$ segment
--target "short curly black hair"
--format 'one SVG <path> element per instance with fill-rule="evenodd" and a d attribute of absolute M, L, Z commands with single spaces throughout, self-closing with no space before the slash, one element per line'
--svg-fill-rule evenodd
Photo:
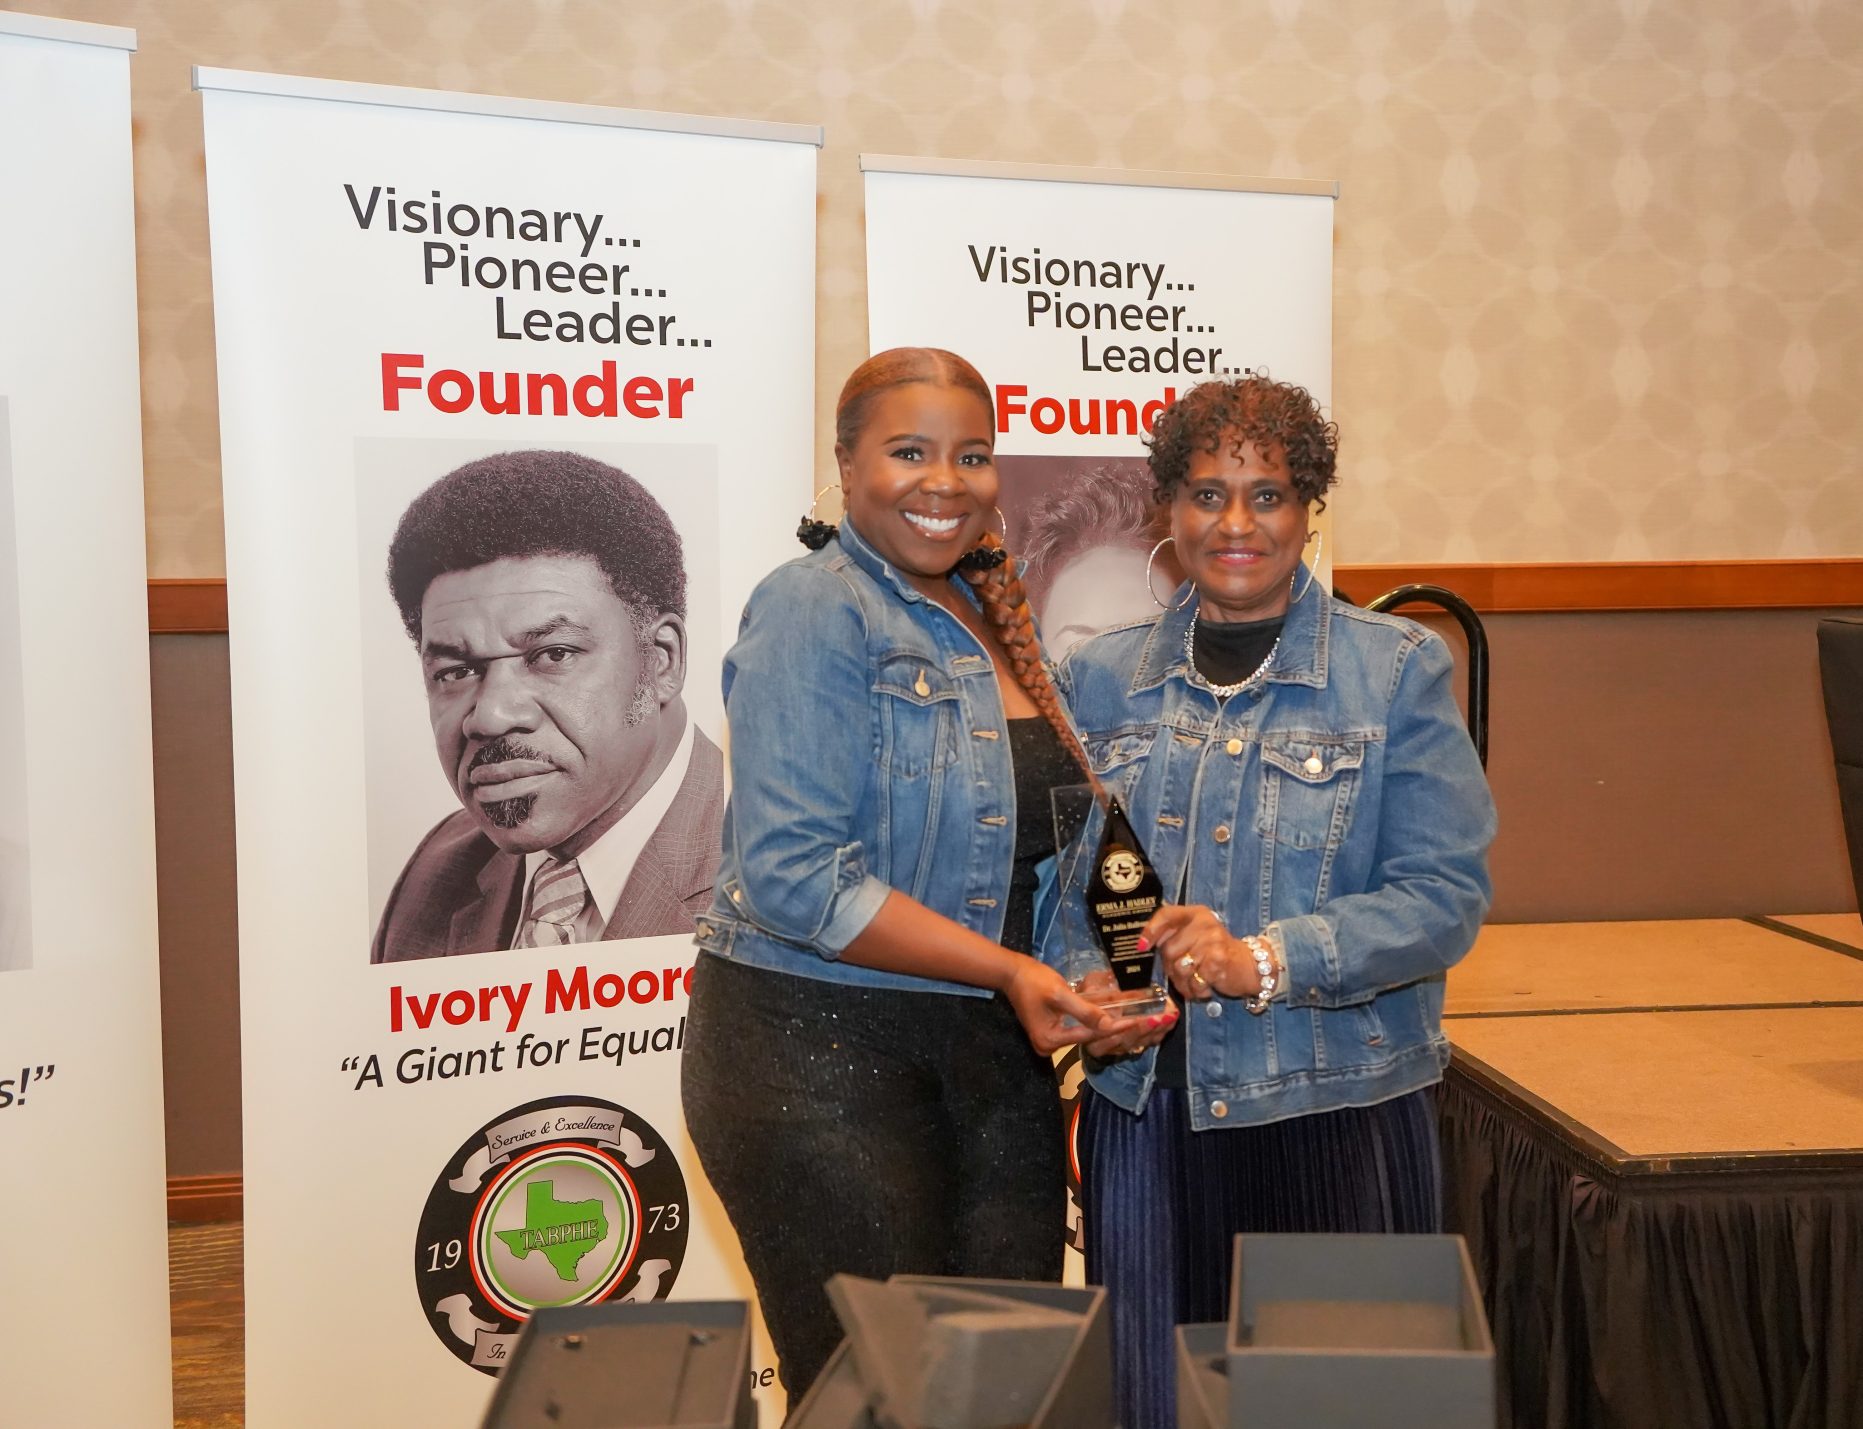
<path fill-rule="evenodd" d="M 1191 457 L 1197 452 L 1215 452 L 1226 440 L 1232 447 L 1249 442 L 1263 449 L 1280 448 L 1296 493 L 1303 501 L 1325 507 L 1324 495 L 1336 482 L 1338 426 L 1324 417 L 1309 391 L 1293 383 L 1275 381 L 1264 372 L 1249 371 L 1238 377 L 1203 382 L 1187 391 L 1157 418 L 1148 444 L 1148 458 L 1159 503 L 1169 504 L 1186 478 Z"/>
<path fill-rule="evenodd" d="M 436 577 L 503 559 L 549 555 L 588 556 L 598 564 L 617 596 L 641 623 L 659 615 L 685 616 L 686 582 L 681 538 L 661 505 L 633 478 L 617 468 L 574 452 L 522 450 L 494 454 L 459 467 L 428 486 L 404 511 L 387 552 L 387 580 L 408 635 L 418 644 L 421 638 L 421 608 L 427 588 Z"/>

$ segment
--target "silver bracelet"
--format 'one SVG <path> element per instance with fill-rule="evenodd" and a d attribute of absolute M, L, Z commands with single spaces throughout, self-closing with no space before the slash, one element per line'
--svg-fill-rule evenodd
<path fill-rule="evenodd" d="M 1260 985 L 1258 993 L 1243 1000 L 1245 1009 L 1253 1015 L 1261 1015 L 1268 1010 L 1278 984 L 1276 959 L 1271 945 L 1258 934 L 1245 935 L 1242 940 L 1254 961 Z"/>

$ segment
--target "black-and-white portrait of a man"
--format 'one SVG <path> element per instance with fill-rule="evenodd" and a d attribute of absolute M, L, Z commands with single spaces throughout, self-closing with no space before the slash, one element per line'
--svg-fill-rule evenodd
<path fill-rule="evenodd" d="M 686 567 L 679 533 L 654 495 L 616 466 L 568 451 L 501 452 L 461 465 L 427 487 L 403 512 L 387 553 L 388 587 L 411 645 L 406 676 L 424 689 L 435 755 L 458 804 L 410 853 L 381 913 L 370 953 L 375 963 L 686 932 L 696 912 L 709 904 L 718 861 L 724 793 L 721 751 L 693 724 L 683 697 L 688 670 Z"/>

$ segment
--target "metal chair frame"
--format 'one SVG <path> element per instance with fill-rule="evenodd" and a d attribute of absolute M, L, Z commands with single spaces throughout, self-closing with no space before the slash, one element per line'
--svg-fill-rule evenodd
<path fill-rule="evenodd" d="M 1489 649 L 1484 626 L 1472 605 L 1453 591 L 1439 585 L 1416 583 L 1397 587 L 1368 602 L 1364 608 L 1379 612 L 1391 612 L 1401 607 L 1416 604 L 1435 605 L 1450 614 L 1459 624 L 1467 641 L 1468 661 L 1466 718 L 1479 759 L 1485 770 L 1488 753 Z"/>

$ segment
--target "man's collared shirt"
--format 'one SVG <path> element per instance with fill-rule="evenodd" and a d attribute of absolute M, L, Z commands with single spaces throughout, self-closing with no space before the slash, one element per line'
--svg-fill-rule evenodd
<path fill-rule="evenodd" d="M 573 923 L 576 943 L 600 941 L 644 847 L 671 806 L 687 774 L 694 743 L 694 723 L 688 711 L 679 742 L 667 766 L 639 801 L 626 811 L 614 825 L 578 856 L 577 863 L 591 898 Z M 551 855 L 546 849 L 525 855 L 525 907 L 517 925 L 521 930 L 529 919 L 531 891 L 538 868 Z"/>

